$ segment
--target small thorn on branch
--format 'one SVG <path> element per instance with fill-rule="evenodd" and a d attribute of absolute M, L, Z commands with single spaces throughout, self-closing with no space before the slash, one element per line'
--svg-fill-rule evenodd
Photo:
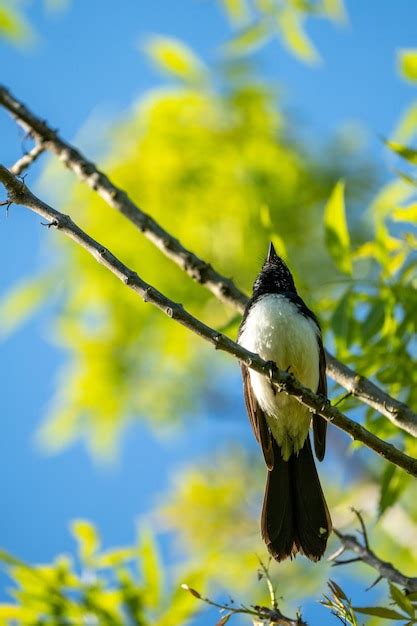
<path fill-rule="evenodd" d="M 383 576 L 381 575 L 380 574 L 370 586 L 366 588 L 366 591 L 368 591 L 373 588 L 382 580 L 383 580 Z"/>
<path fill-rule="evenodd" d="M 368 536 L 365 524 L 362 515 L 359 511 L 352 507 L 352 511 L 356 516 L 359 521 L 361 528 L 361 533 L 363 537 L 364 543 L 367 550 L 370 551 L 370 547 L 368 539 Z"/>

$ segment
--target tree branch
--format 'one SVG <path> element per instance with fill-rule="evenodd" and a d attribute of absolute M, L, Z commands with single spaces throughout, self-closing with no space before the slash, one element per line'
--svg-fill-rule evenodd
<path fill-rule="evenodd" d="M 28 152 L 26 153 L 10 167 L 10 171 L 16 176 L 20 176 L 45 150 L 45 146 L 41 142 L 37 142 L 35 146 Z"/>
<path fill-rule="evenodd" d="M 348 391 L 365 403 L 387 417 L 394 425 L 417 438 L 417 414 L 406 404 L 392 397 L 367 378 L 360 375 L 347 366 L 336 359 L 336 358 L 326 350 L 327 374 Z"/>
<path fill-rule="evenodd" d="M 137 273 L 126 266 L 106 248 L 92 238 L 73 222 L 70 217 L 57 211 L 35 196 L 22 181 L 16 177 L 4 166 L 0 165 L 0 180 L 8 191 L 8 203 L 13 202 L 27 207 L 49 221 L 49 226 L 58 229 L 81 246 L 99 262 L 112 272 L 115 276 L 141 297 L 146 302 L 150 302 L 171 318 L 212 344 L 215 348 L 231 354 L 252 369 L 268 377 L 278 390 L 294 397 L 313 412 L 320 415 L 346 432 L 353 438 L 361 442 L 392 463 L 400 467 L 412 475 L 417 477 L 417 460 L 405 454 L 390 444 L 377 437 L 362 426 L 349 418 L 328 402 L 299 383 L 292 374 L 278 369 L 274 363 L 265 361 L 255 354 L 248 351 L 225 335 L 209 327 L 186 311 L 182 305 L 171 300 L 139 277 Z"/>
<path fill-rule="evenodd" d="M 343 565 L 354 562 L 361 561 L 367 564 L 373 568 L 378 572 L 378 576 L 375 582 L 370 586 L 372 587 L 384 578 L 403 587 L 409 593 L 417 592 L 417 577 L 409 577 L 403 574 L 390 563 L 382 560 L 370 549 L 365 526 L 362 516 L 358 511 L 353 510 L 359 520 L 364 541 L 361 543 L 355 536 L 342 533 L 336 529 L 333 530 L 340 540 L 342 545 L 340 549 L 328 559 L 334 566 Z M 338 559 L 344 552 L 350 550 L 357 555 L 354 559 L 340 560 Z"/>
<path fill-rule="evenodd" d="M 7 109 L 21 126 L 48 149 L 55 153 L 62 162 L 84 182 L 98 193 L 108 204 L 126 217 L 169 258 L 185 271 L 191 278 L 203 285 L 219 299 L 242 313 L 248 299 L 247 295 L 238 288 L 231 279 L 224 276 L 215 270 L 212 266 L 184 247 L 179 241 L 163 228 L 151 217 L 134 204 L 127 194 L 112 183 L 107 176 L 70 144 L 64 141 L 46 122 L 35 115 L 21 102 L 14 97 L 5 87 L 0 85 L 0 105 Z M 380 412 L 399 428 L 417 438 L 417 414 L 406 405 L 394 399 L 376 385 L 341 363 L 326 350 L 328 375 L 362 401 Z"/>
<path fill-rule="evenodd" d="M 230 617 L 237 614 L 244 614 L 252 616 L 254 626 L 308 626 L 303 620 L 299 614 L 295 619 L 286 616 L 281 612 L 276 604 L 272 608 L 256 605 L 252 605 L 248 607 L 244 605 L 236 606 L 231 603 L 219 603 L 204 596 L 199 592 L 185 584 L 181 584 L 182 588 L 196 598 L 209 605 L 217 608 L 224 613 L 223 617 L 217 622 L 216 626 L 226 624 Z"/>

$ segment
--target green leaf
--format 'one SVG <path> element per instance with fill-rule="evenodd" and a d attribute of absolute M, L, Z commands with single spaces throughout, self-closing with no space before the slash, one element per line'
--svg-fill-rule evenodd
<path fill-rule="evenodd" d="M 162 592 L 162 571 L 156 543 L 153 534 L 148 528 L 141 532 L 139 547 L 140 564 L 145 588 L 145 595 L 148 605 L 152 608 L 158 608 Z"/>
<path fill-rule="evenodd" d="M 399 222 L 410 222 L 417 223 L 417 203 L 413 203 L 405 207 L 399 207 L 393 210 L 391 216 L 394 221 Z"/>
<path fill-rule="evenodd" d="M 97 567 L 102 568 L 113 568 L 133 559 L 137 555 L 137 551 L 132 548 L 115 548 L 104 552 L 103 551 L 97 559 Z"/>
<path fill-rule="evenodd" d="M 248 5 L 247 0 L 222 0 L 222 3 L 225 9 L 233 23 L 238 24 L 244 23 L 248 20 L 249 16 L 249 9 Z"/>
<path fill-rule="evenodd" d="M 394 152 L 409 162 L 415 165 L 417 164 L 417 150 L 403 145 L 395 141 L 385 140 L 385 144 Z"/>
<path fill-rule="evenodd" d="M 346 601 L 348 601 L 348 599 L 345 593 L 341 587 L 333 580 L 329 580 L 328 583 L 329 586 L 336 598 Z"/>
<path fill-rule="evenodd" d="M 383 474 L 382 479 L 380 490 L 378 508 L 378 516 L 380 517 L 385 511 L 388 507 L 392 505 L 391 498 L 391 493 L 389 489 L 392 480 L 397 469 L 395 465 L 391 464 L 387 464 Z"/>
<path fill-rule="evenodd" d="M 34 36 L 29 26 L 21 14 L 18 13 L 10 7 L 0 6 L 0 36 L 4 37 L 15 43 L 20 43 L 26 39 L 30 39 Z"/>
<path fill-rule="evenodd" d="M 157 65 L 160 68 L 167 73 L 172 74 L 184 80 L 191 81 L 201 80 L 204 76 L 205 72 L 205 67 L 203 63 L 195 54 L 191 49 L 178 39 L 160 36 L 157 36 L 150 39 L 145 46 L 145 50 L 148 55 Z"/>
<path fill-rule="evenodd" d="M 397 620 L 404 620 L 408 618 L 400 613 L 394 610 L 384 607 L 353 607 L 354 611 L 359 613 L 373 616 L 380 617 L 384 619 Z"/>
<path fill-rule="evenodd" d="M 71 532 L 78 542 L 80 559 L 85 563 L 90 565 L 94 556 L 99 548 L 100 540 L 95 527 L 89 522 L 85 520 L 74 520 L 71 524 Z"/>
<path fill-rule="evenodd" d="M 325 14 L 328 18 L 340 23 L 345 22 L 347 18 L 344 4 L 343 0 L 322 0 L 322 7 Z"/>
<path fill-rule="evenodd" d="M 289 51 L 301 60 L 308 63 L 313 64 L 317 63 L 320 59 L 319 55 L 312 43 L 306 34 L 303 27 L 303 16 L 289 7 L 285 7 L 277 13 L 277 24 L 279 33 L 283 43 Z"/>
<path fill-rule="evenodd" d="M 400 119 L 391 137 L 392 140 L 401 143 L 407 143 L 415 136 L 417 128 L 417 103 L 412 103 L 408 108 L 404 114 Z"/>
<path fill-rule="evenodd" d="M 225 49 L 228 53 L 240 55 L 249 53 L 254 51 L 263 45 L 267 40 L 271 38 L 271 33 L 269 28 L 265 21 L 259 20 L 242 30 L 226 44 Z"/>
<path fill-rule="evenodd" d="M 414 592 L 413 592 L 407 595 L 408 599 L 412 601 L 417 601 L 417 591 L 416 591 Z"/>
<path fill-rule="evenodd" d="M 354 320 L 353 315 L 352 294 L 352 290 L 347 290 L 338 303 L 333 313 L 331 320 L 331 328 L 335 336 L 336 342 L 339 347 L 347 347 L 350 342 L 352 333 L 351 331 Z"/>
<path fill-rule="evenodd" d="M 415 615 L 415 610 L 410 600 L 401 590 L 391 583 L 389 583 L 390 594 L 393 601 L 411 617 L 413 618 Z"/>
<path fill-rule="evenodd" d="M 398 56 L 398 62 L 399 70 L 402 76 L 408 80 L 412 82 L 417 82 L 417 49 L 407 49 L 399 51 Z"/>
<path fill-rule="evenodd" d="M 402 180 L 403 181 L 415 187 L 417 187 L 417 178 L 415 178 L 406 173 L 403 172 L 399 170 L 395 170 L 395 172 Z"/>
<path fill-rule="evenodd" d="M 28 319 L 45 301 L 50 292 L 52 281 L 56 276 L 52 277 L 49 273 L 40 278 L 33 278 L 15 287 L 0 300 L 0 337 L 7 337 Z"/>
<path fill-rule="evenodd" d="M 344 196 L 344 185 L 343 181 L 339 181 L 334 188 L 325 208 L 324 213 L 325 241 L 329 252 L 339 270 L 350 275 L 352 274 L 352 265 L 350 247 L 350 238 L 346 218 Z"/>
<path fill-rule="evenodd" d="M 369 340 L 377 334 L 382 328 L 384 324 L 385 318 L 385 303 L 379 300 L 372 303 L 372 304 L 365 319 L 361 325 L 361 332 L 365 346 L 367 340 Z"/>

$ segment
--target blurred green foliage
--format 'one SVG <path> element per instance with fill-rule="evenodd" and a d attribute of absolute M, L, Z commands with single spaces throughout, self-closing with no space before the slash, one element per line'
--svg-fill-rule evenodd
<path fill-rule="evenodd" d="M 321 58 L 306 31 L 306 18 L 322 18 L 338 22 L 344 22 L 346 17 L 343 0 L 220 0 L 228 15 L 235 29 L 236 33 L 226 45 L 226 50 L 229 54 L 238 55 L 250 53 L 271 40 L 278 39 L 288 51 L 302 61 L 311 64 L 317 63 Z"/>
<path fill-rule="evenodd" d="M 29 3 L 25 0 L 0 0 L 0 39 L 3 38 L 10 43 L 17 46 L 24 47 L 33 44 L 36 40 L 37 34 L 27 16 Z M 56 12 L 65 9 L 69 4 L 70 0 L 42 0 L 44 10 L 50 12 Z M 33 2 L 40 0 L 31 0 Z"/>
<path fill-rule="evenodd" d="M 140 533 L 136 545 L 103 550 L 100 546 L 100 538 L 95 527 L 85 520 L 76 520 L 72 525 L 72 533 L 78 544 L 77 560 L 67 555 L 61 555 L 53 563 L 46 565 L 29 565 L 4 552 L 0 552 L 0 561 L 7 570 L 15 585 L 12 592 L 15 602 L 0 604 L 0 626 L 61 626 L 65 624 L 99 624 L 103 626 L 168 626 L 185 623 L 201 609 L 190 595 L 185 593 L 180 586 L 185 577 L 190 584 L 206 590 L 205 578 L 201 571 L 188 569 L 180 574 L 181 578 L 171 580 L 167 586 L 163 581 L 159 554 L 153 535 L 145 530 Z"/>
<path fill-rule="evenodd" d="M 6 0 L 0 0 L 0 37 L 4 38 L 9 41 L 15 44 L 20 44 L 25 43 L 33 37 L 33 33 L 31 28 L 25 17 L 24 13 L 19 9 L 17 3 Z"/>

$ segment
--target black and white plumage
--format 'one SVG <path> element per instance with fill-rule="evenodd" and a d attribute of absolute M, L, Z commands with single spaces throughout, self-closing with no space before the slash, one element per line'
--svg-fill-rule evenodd
<path fill-rule="evenodd" d="M 279 561 L 300 552 L 316 562 L 323 555 L 331 529 L 331 520 L 316 470 L 309 437 L 311 412 L 294 398 L 276 390 L 267 378 L 242 365 L 245 402 L 255 435 L 262 448 L 268 472 L 261 524 L 263 538 L 272 556 Z M 267 258 L 254 284 L 253 294 L 246 307 L 238 336 L 238 343 L 266 360 L 275 362 L 280 369 L 290 371 L 302 384 L 323 396 L 327 395 L 325 355 L 318 320 L 297 294 L 292 275 L 271 244 Z M 322 461 L 325 453 L 326 421 L 318 415 L 313 415 L 314 446 L 317 458 Z"/>

